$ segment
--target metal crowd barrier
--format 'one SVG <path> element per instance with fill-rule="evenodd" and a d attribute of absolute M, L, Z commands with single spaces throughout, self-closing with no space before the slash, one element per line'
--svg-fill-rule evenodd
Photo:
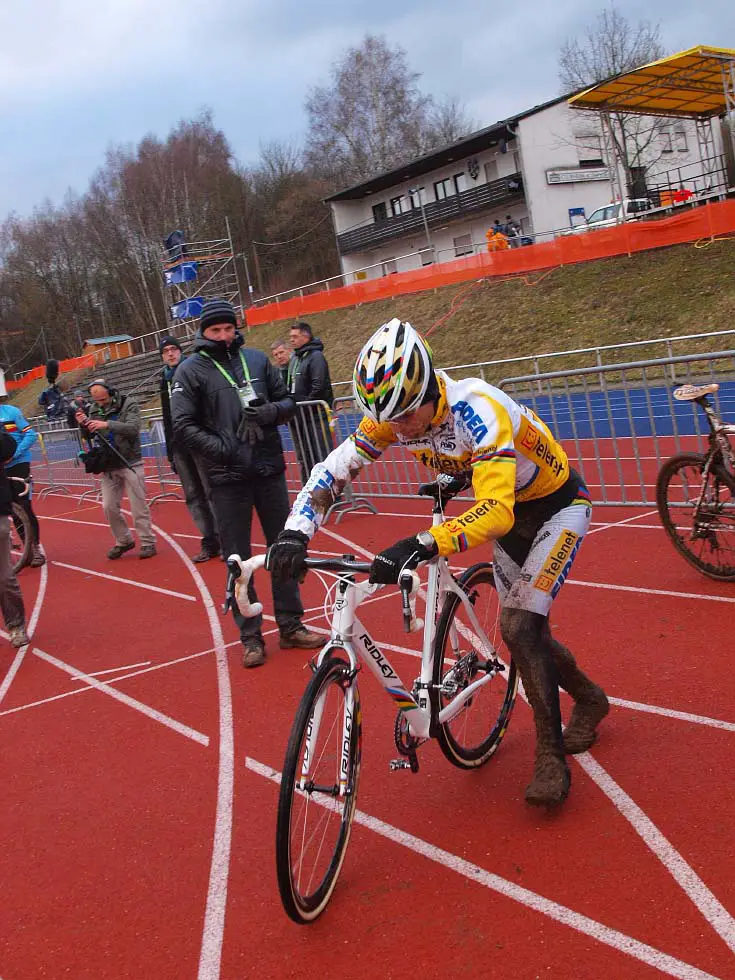
<path fill-rule="evenodd" d="M 504 378 L 497 386 L 541 416 L 565 448 L 572 464 L 586 481 L 595 503 L 609 505 L 655 506 L 655 483 L 661 464 L 673 454 L 683 451 L 703 452 L 709 427 L 697 404 L 673 400 L 674 385 L 717 382 L 721 386 L 715 398 L 716 408 L 726 418 L 735 418 L 735 350 L 687 356 L 680 356 L 599 367 Z"/>
<path fill-rule="evenodd" d="M 56 493 L 75 495 L 81 489 L 78 503 L 90 496 L 100 497 L 99 483 L 95 476 L 86 472 L 78 454 L 83 448 L 79 430 L 75 428 L 57 427 L 39 435 L 39 440 L 32 446 L 32 471 L 35 484 L 40 487 L 39 498 Z"/>
<path fill-rule="evenodd" d="M 166 449 L 163 420 L 160 414 L 157 418 L 149 416 L 149 432 L 141 432 L 141 440 L 144 464 L 151 459 L 154 466 L 155 480 L 159 483 L 160 491 L 147 499 L 150 505 L 164 499 L 182 499 L 180 480 L 173 470 L 169 461 Z M 146 480 L 150 479 L 146 469 Z"/>

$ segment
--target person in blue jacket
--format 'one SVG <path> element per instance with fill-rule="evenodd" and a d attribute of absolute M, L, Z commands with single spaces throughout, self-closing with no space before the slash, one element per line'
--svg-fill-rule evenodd
<path fill-rule="evenodd" d="M 11 436 L 16 442 L 15 454 L 4 466 L 6 477 L 18 477 L 26 480 L 30 480 L 31 464 L 31 447 L 39 438 L 18 407 L 8 403 L 3 395 L 0 399 L 0 430 Z M 16 500 L 26 511 L 30 520 L 34 536 L 33 547 L 29 563 L 31 567 L 39 567 L 46 563 L 46 559 L 40 545 L 40 533 L 39 522 L 32 508 L 31 493 L 24 496 L 17 496 Z"/>

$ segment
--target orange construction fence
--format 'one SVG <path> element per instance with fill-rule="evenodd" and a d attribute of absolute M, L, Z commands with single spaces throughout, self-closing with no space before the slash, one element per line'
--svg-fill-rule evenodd
<path fill-rule="evenodd" d="M 674 216 L 657 220 L 631 222 L 606 229 L 562 236 L 550 242 L 478 255 L 349 285 L 246 310 L 247 327 L 283 319 L 299 319 L 309 314 L 345 307 L 476 279 L 522 274 L 572 264 L 621 255 L 735 233 L 735 199 L 692 208 Z"/>
<path fill-rule="evenodd" d="M 83 368 L 93 367 L 97 362 L 97 357 L 93 354 L 63 360 L 59 362 L 59 374 Z M 23 377 L 16 381 L 6 380 L 6 387 L 8 391 L 13 391 L 24 387 L 33 381 L 45 377 L 45 364 L 34 368 L 27 372 Z"/>

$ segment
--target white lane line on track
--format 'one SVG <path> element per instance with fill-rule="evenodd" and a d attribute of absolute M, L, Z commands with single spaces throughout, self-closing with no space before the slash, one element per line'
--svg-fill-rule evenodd
<path fill-rule="evenodd" d="M 215 653 L 219 716 L 219 744 L 216 807 L 211 860 L 198 969 L 197 980 L 216 980 L 220 977 L 232 837 L 234 784 L 234 732 L 231 685 L 226 647 L 216 606 L 202 575 L 175 539 L 156 525 L 153 529 L 169 544 L 183 562 L 195 582 L 207 615 Z"/>
<path fill-rule="evenodd" d="M 567 579 L 565 584 L 613 591 L 630 592 L 638 594 L 663 596 L 686 599 L 727 603 L 735 603 L 735 597 L 711 595 L 700 593 L 691 593 L 640 587 L 636 587 L 604 583 Z"/>
<path fill-rule="evenodd" d="M 681 855 L 645 813 L 590 754 L 586 752 L 575 757 L 576 761 L 612 802 L 616 808 L 627 820 L 643 841 L 669 872 L 680 887 L 731 951 L 735 952 L 735 920 Z"/>
<path fill-rule="evenodd" d="M 689 865 L 656 826 L 590 754 L 584 753 L 573 757 L 625 818 L 634 830 L 664 866 L 694 905 L 728 946 L 735 952 L 735 921 Z M 369 551 L 361 549 L 367 557 L 373 557 Z M 348 539 L 341 539 L 343 543 L 351 544 Z M 635 592 L 644 590 L 630 589 Z"/>
<path fill-rule="evenodd" d="M 735 732 L 735 723 L 681 711 L 613 697 L 609 697 L 610 702 L 621 707 L 700 725 L 728 731 Z"/>
<path fill-rule="evenodd" d="M 41 573 L 37 595 L 31 615 L 27 625 L 27 632 L 30 641 L 33 637 L 40 615 L 46 592 L 48 580 L 48 562 L 41 567 Z M 28 643 L 18 649 L 12 663 L 0 685 L 0 704 L 1 704 L 15 677 L 25 657 L 28 646 Z"/>
<path fill-rule="evenodd" d="M 115 684 L 127 679 L 209 655 L 215 652 L 213 648 L 158 664 L 114 678 L 108 678 L 106 684 Z M 47 704 L 84 693 L 94 689 L 85 685 L 84 687 L 67 691 L 57 695 L 31 702 L 0 712 L 0 717 Z M 237 640 L 226 645 L 227 647 L 239 645 L 241 641 Z"/>
<path fill-rule="evenodd" d="M 102 692 L 186 737 L 205 746 L 209 746 L 209 738 L 205 735 L 114 688 L 109 685 L 41 650 L 37 647 L 33 647 L 33 654 L 49 663 L 78 680 L 82 680 L 92 688 Z"/>
<path fill-rule="evenodd" d="M 52 564 L 59 567 L 115 582 L 185 600 L 195 602 L 197 601 L 196 596 L 179 592 L 121 577 L 58 561 L 53 561 Z"/>
<path fill-rule="evenodd" d="M 535 911 L 680 980 L 715 980 L 712 975 L 605 925 L 492 873 L 426 841 L 366 813 L 360 810 L 355 810 L 354 821 L 395 844 L 405 848 L 463 877 Z M 279 785 L 282 777 L 279 772 L 247 756 L 245 763 L 247 769 Z"/>
<path fill-rule="evenodd" d="M 39 515 L 39 520 L 50 521 L 55 521 L 65 523 L 79 524 L 106 528 L 109 532 L 109 524 L 102 522 L 89 521 L 69 518 L 43 515 Z"/>
<path fill-rule="evenodd" d="M 649 511 L 626 518 L 618 521 L 612 522 L 598 526 L 587 532 L 586 537 L 588 537 L 593 534 L 615 527 L 627 525 L 636 520 L 658 514 L 656 509 Z"/>
<path fill-rule="evenodd" d="M 120 671 L 127 671 L 135 669 L 135 668 L 149 666 L 152 661 L 145 661 L 127 665 L 125 665 L 114 668 L 109 668 L 102 670 L 88 672 L 91 677 L 98 677 L 107 674 L 117 673 Z M 108 683 L 113 679 L 108 679 Z"/>

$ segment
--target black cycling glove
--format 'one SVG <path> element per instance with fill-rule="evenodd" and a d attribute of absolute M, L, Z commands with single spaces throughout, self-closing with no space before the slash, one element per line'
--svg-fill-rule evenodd
<path fill-rule="evenodd" d="M 387 549 L 376 555 L 372 563 L 369 579 L 370 583 L 387 584 L 397 584 L 401 572 L 405 569 L 414 570 L 420 562 L 431 560 L 437 553 L 437 547 L 431 548 L 420 543 L 416 535 L 399 541 Z"/>
<path fill-rule="evenodd" d="M 282 530 L 276 540 L 267 550 L 266 554 L 265 567 L 271 574 L 273 584 L 282 584 L 294 580 L 303 581 L 306 573 L 305 561 L 309 539 L 305 534 L 296 530 Z"/>
<path fill-rule="evenodd" d="M 260 405 L 255 405 L 244 408 L 237 432 L 237 438 L 254 446 L 264 438 L 263 426 L 275 425 L 278 414 L 278 408 L 276 404 L 268 402 Z"/>

